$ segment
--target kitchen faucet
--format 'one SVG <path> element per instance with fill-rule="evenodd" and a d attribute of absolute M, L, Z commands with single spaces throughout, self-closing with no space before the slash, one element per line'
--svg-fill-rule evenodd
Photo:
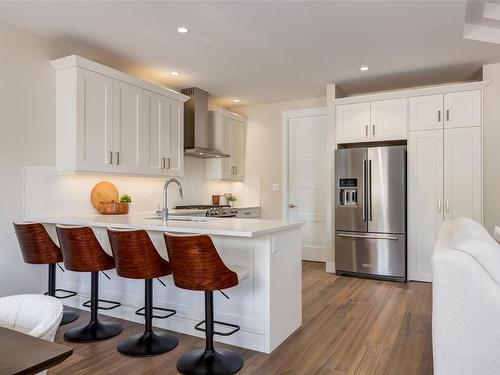
<path fill-rule="evenodd" d="M 175 182 L 178 186 L 181 199 L 183 199 L 183 192 L 181 183 L 175 178 L 170 178 L 166 180 L 166 181 L 163 188 L 163 207 L 161 210 L 157 211 L 157 214 L 162 217 L 163 220 L 166 220 L 168 216 L 168 187 L 170 183 Z"/>

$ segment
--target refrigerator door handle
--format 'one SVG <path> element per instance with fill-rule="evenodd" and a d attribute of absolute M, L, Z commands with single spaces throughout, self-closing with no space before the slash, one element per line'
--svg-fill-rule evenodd
<path fill-rule="evenodd" d="M 340 237 L 351 238 L 371 239 L 375 239 L 394 240 L 398 240 L 399 238 L 395 236 L 381 235 L 371 235 L 351 234 L 341 234 L 343 233 L 337 235 Z"/>
<path fill-rule="evenodd" d="M 362 220 L 365 221 L 366 221 L 366 185 L 367 187 L 366 180 L 367 176 L 366 169 L 366 165 L 367 161 L 365 160 L 363 160 L 363 186 L 362 203 L 363 207 L 362 214 Z"/>
<path fill-rule="evenodd" d="M 367 191 L 368 199 L 367 209 L 368 215 L 368 220 L 372 222 L 373 217 L 372 216 L 372 175 L 371 160 L 368 160 L 368 187 Z"/>

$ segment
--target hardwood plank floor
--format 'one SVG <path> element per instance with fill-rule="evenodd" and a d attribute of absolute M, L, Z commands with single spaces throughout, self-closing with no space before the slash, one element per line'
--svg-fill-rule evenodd
<path fill-rule="evenodd" d="M 431 284 L 414 282 L 405 284 L 335 276 L 324 272 L 324 264 L 303 261 L 303 325 L 270 355 L 255 352 L 239 348 L 233 348 L 245 358 L 245 364 L 240 374 L 289 374 L 342 375 L 346 374 L 415 375 L 432 374 L 431 313 Z M 119 321 L 124 327 L 124 332 L 114 339 L 92 344 L 73 344 L 64 342 L 62 335 L 67 328 L 81 324 L 87 320 L 90 314 L 82 312 L 80 319 L 58 330 L 56 341 L 74 348 L 74 354 L 63 363 L 50 370 L 48 374 L 176 374 L 176 361 L 184 353 L 204 346 L 204 339 L 179 334 L 179 345 L 171 352 L 151 358 L 132 358 L 121 355 L 115 349 L 118 341 L 127 336 L 142 331 L 143 327 L 139 324 L 106 317 L 106 320 Z M 219 343 L 218 347 L 230 347 Z"/>

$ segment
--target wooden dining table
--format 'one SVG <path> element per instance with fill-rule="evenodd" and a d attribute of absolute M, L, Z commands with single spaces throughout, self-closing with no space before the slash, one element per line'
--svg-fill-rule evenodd
<path fill-rule="evenodd" d="M 73 349 L 56 343 L 50 342 L 16 331 L 2 327 L 0 327 L 0 375 L 27 374 L 35 374 L 61 363 L 73 353 Z"/>

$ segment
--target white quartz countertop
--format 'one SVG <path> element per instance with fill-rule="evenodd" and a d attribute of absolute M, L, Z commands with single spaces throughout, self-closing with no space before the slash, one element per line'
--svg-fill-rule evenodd
<path fill-rule="evenodd" d="M 276 232 L 297 228 L 302 226 L 303 222 L 257 219 L 215 218 L 180 216 L 171 216 L 166 222 L 149 213 L 132 213 L 127 215 L 100 215 L 76 216 L 67 216 L 63 215 L 42 217 L 29 217 L 25 219 L 28 221 L 35 221 L 48 224 L 78 225 L 96 227 L 108 227 L 138 229 L 142 229 L 150 231 L 157 231 L 227 236 L 244 237 L 254 237 Z"/>

